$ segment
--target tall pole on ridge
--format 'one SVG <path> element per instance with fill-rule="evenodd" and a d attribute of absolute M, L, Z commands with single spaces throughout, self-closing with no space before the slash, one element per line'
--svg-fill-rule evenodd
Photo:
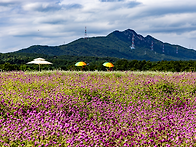
<path fill-rule="evenodd" d="M 85 39 L 87 39 L 87 29 L 85 25 Z"/>
<path fill-rule="evenodd" d="M 152 40 L 151 47 L 152 52 L 154 49 L 153 45 L 153 41 Z"/>
<path fill-rule="evenodd" d="M 134 35 L 133 33 L 132 40 L 132 44 L 131 49 L 135 49 L 134 40 Z"/>
<path fill-rule="evenodd" d="M 164 48 L 164 44 L 163 43 L 163 48 L 162 52 L 164 53 L 165 52 Z"/>

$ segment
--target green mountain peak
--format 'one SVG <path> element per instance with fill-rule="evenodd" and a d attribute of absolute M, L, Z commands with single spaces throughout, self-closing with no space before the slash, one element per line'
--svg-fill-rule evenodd
<path fill-rule="evenodd" d="M 79 56 L 84 56 L 105 57 L 111 57 L 122 58 L 130 60 L 148 60 L 152 61 L 167 60 L 194 60 L 196 57 L 196 51 L 185 48 L 181 46 L 172 45 L 168 43 L 164 43 L 161 41 L 149 35 L 145 37 L 136 33 L 134 30 L 128 29 L 127 30 L 121 31 L 116 30 L 106 36 L 98 37 L 80 38 L 70 43 L 64 45 L 56 46 L 47 46 L 35 45 L 28 48 L 17 51 L 16 53 L 30 53 L 43 54 L 51 56 L 60 56 L 64 55 Z M 135 50 L 131 48 L 133 41 Z M 162 49 L 164 44 L 164 50 Z"/>

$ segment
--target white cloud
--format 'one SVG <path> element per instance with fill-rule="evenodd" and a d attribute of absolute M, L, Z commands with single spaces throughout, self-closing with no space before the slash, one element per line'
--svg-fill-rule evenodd
<path fill-rule="evenodd" d="M 70 0 L 4 0 L 0 0 L 0 27 L 1 31 L 0 38 L 0 52 L 8 52 L 21 49 L 35 44 L 58 45 L 69 42 L 84 36 L 84 29 L 86 25 L 88 36 L 93 36 L 106 35 L 115 30 L 119 30 L 132 29 L 144 36 L 148 34 L 162 40 L 164 42 L 168 41 L 170 43 L 179 44 L 187 47 L 187 44 L 196 44 L 193 40 L 196 36 L 196 22 L 195 18 L 196 12 L 196 1 L 189 0 L 185 1 L 169 0 L 161 0 L 157 1 L 151 0 Z"/>

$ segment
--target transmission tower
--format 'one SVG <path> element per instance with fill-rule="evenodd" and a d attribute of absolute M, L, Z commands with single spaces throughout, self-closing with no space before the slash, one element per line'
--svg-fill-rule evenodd
<path fill-rule="evenodd" d="M 163 46 L 162 52 L 164 53 L 165 52 L 164 47 L 164 43 Z"/>
<path fill-rule="evenodd" d="M 151 47 L 152 52 L 154 49 L 153 50 L 154 47 L 153 42 L 152 40 Z"/>
<path fill-rule="evenodd" d="M 135 49 L 134 40 L 134 35 L 133 33 L 132 40 L 132 44 L 131 49 Z"/>
<path fill-rule="evenodd" d="M 83 38 L 87 39 L 87 28 L 85 26 L 85 37 Z"/>

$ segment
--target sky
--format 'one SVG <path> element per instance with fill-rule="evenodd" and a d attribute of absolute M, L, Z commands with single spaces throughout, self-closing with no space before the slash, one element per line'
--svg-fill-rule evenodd
<path fill-rule="evenodd" d="M 85 37 L 85 26 L 86 28 L 87 36 L 90 37 L 106 36 L 110 33 L 116 30 L 123 31 L 127 29 L 135 30 L 139 35 L 145 36 L 150 35 L 157 39 L 167 43 L 180 45 L 187 48 L 196 49 L 196 0 L 190 0 L 183 1 L 175 0 L 100 0 L 0 0 L 0 53 L 6 53 L 15 51 L 29 47 L 33 45 L 40 45 L 57 46 L 69 43 L 80 38 Z"/>

